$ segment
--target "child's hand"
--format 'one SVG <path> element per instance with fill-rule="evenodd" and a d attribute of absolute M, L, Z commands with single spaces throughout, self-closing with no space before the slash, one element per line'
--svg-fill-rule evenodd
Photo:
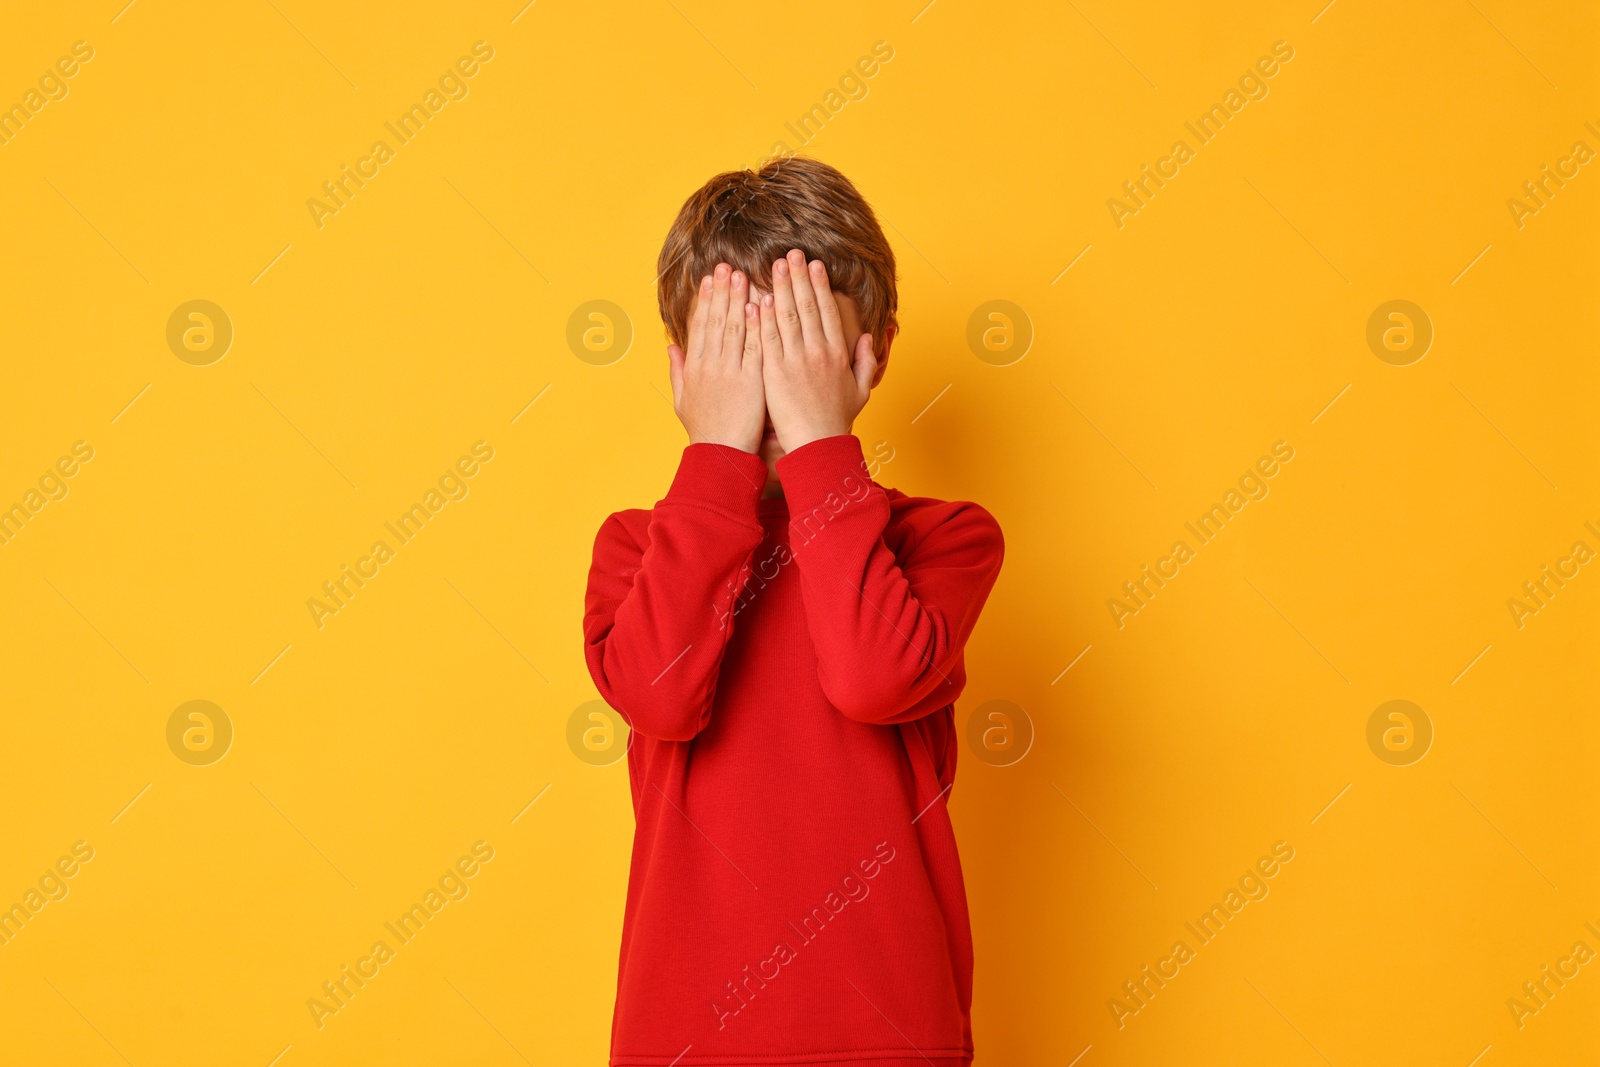
<path fill-rule="evenodd" d="M 688 431 L 691 443 L 718 443 L 755 454 L 760 447 L 765 419 L 761 353 L 756 305 L 749 303 L 749 280 L 744 274 L 720 263 L 702 282 L 689 329 L 687 351 L 671 344 L 668 351 L 675 410 Z"/>
<path fill-rule="evenodd" d="M 762 370 L 768 410 L 781 446 L 789 453 L 812 441 L 851 432 L 853 421 L 867 402 L 876 365 L 870 331 L 859 336 L 853 356 L 847 346 L 840 314 L 822 261 L 807 263 L 803 252 L 794 249 L 773 264 L 772 293 L 762 298 L 760 311 Z"/>

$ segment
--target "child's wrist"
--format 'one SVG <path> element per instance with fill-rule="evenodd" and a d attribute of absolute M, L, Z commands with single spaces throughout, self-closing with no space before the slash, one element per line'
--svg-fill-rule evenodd
<path fill-rule="evenodd" d="M 674 477 L 662 503 L 692 504 L 718 511 L 744 525 L 759 528 L 756 518 L 757 501 L 766 484 L 767 474 L 765 462 L 756 454 L 712 441 L 690 443 L 685 449 Z"/>
<path fill-rule="evenodd" d="M 751 440 L 748 435 L 728 434 L 717 434 L 699 435 L 691 433 L 689 436 L 690 444 L 713 444 L 735 449 L 750 454 L 756 454 L 759 450 L 759 439 Z"/>
<path fill-rule="evenodd" d="M 853 431 L 851 425 L 847 423 L 842 426 L 829 426 L 823 425 L 803 427 L 791 430 L 786 434 L 780 430 L 779 439 L 786 452 L 793 452 L 815 441 L 831 437 L 847 435 Z"/>
<path fill-rule="evenodd" d="M 859 439 L 851 432 L 811 441 L 808 446 L 790 451 L 776 460 L 776 471 L 788 500 L 791 516 L 808 514 L 815 506 L 826 504 L 830 497 L 860 499 L 865 485 L 870 483 Z"/>

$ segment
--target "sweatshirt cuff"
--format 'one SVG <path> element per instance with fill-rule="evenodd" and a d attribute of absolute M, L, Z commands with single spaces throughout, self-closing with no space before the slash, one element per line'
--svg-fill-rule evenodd
<path fill-rule="evenodd" d="M 662 503 L 690 504 L 713 510 L 745 525 L 760 527 L 757 503 L 765 486 L 767 475 L 766 462 L 758 455 L 725 445 L 710 443 L 696 443 L 686 446 L 673 481 Z"/>
<path fill-rule="evenodd" d="M 851 433 L 815 440 L 778 459 L 775 464 L 791 517 L 797 517 L 824 503 L 830 495 L 859 500 L 871 484 L 859 439 Z"/>

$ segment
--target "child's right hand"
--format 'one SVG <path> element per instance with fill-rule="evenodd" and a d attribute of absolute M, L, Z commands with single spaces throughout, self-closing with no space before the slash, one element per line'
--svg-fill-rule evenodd
<path fill-rule="evenodd" d="M 668 351 L 675 411 L 687 430 L 692 443 L 718 443 L 755 454 L 760 449 L 766 415 L 759 330 L 758 308 L 749 301 L 749 279 L 742 273 L 722 263 L 702 281 L 689 327 L 687 350 L 670 344 Z"/>

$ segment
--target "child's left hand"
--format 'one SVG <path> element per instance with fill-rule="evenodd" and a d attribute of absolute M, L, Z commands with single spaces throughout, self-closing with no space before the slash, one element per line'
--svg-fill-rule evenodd
<path fill-rule="evenodd" d="M 791 250 L 786 257 L 773 263 L 771 292 L 762 298 L 760 310 L 763 379 L 768 411 L 781 446 L 789 453 L 817 439 L 851 433 L 853 421 L 867 402 L 876 365 L 871 332 L 862 332 L 851 354 L 824 264 L 819 260 L 807 264 L 803 251 Z"/>

